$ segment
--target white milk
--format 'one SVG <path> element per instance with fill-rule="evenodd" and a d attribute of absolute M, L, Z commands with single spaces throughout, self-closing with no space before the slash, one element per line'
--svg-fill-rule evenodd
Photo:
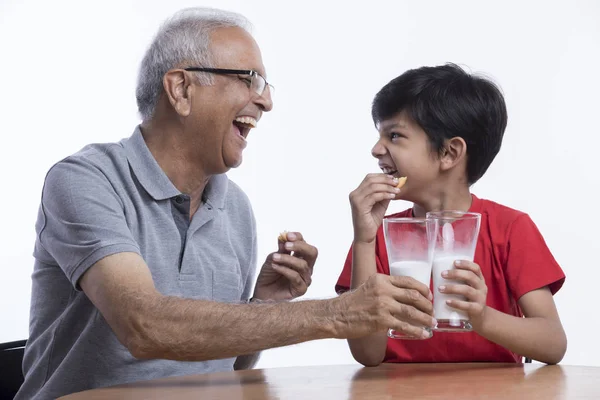
<path fill-rule="evenodd" d="M 434 259 L 432 268 L 434 292 L 434 317 L 438 320 L 449 320 L 451 325 L 460 325 L 459 320 L 468 320 L 468 316 L 464 313 L 450 307 L 446 304 L 446 300 L 452 299 L 461 300 L 465 300 L 464 296 L 458 295 L 452 295 L 440 293 L 438 288 L 442 285 L 453 284 L 460 284 L 460 282 L 449 280 L 442 277 L 441 272 L 454 269 L 454 262 L 457 260 L 472 260 L 472 258 L 464 255 L 457 254 L 448 256 L 446 255 Z"/>
<path fill-rule="evenodd" d="M 400 261 L 394 262 L 390 265 L 390 276 L 402 276 L 411 277 L 429 287 L 430 283 L 431 273 L 431 264 L 427 262 L 421 261 Z"/>

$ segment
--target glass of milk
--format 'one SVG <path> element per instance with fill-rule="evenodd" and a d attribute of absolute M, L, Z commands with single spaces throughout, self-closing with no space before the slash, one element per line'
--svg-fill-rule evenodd
<path fill-rule="evenodd" d="M 411 277 L 430 288 L 434 243 L 435 221 L 424 218 L 384 218 L 383 223 L 384 236 L 390 269 L 390 275 Z M 408 336 L 391 329 L 388 332 L 388 337 L 396 339 L 423 339 Z M 422 327 L 427 331 L 432 335 L 430 327 Z"/>
<path fill-rule="evenodd" d="M 454 211 L 427 212 L 426 218 L 437 222 L 434 225 L 436 230 L 432 272 L 433 277 L 434 317 L 437 321 L 437 325 L 433 330 L 448 332 L 467 332 L 473 329 L 465 313 L 447 305 L 446 300 L 450 299 L 465 300 L 464 296 L 439 293 L 439 285 L 454 284 L 462 284 L 463 282 L 446 279 L 441 276 L 443 271 L 454 269 L 454 261 L 463 260 L 473 261 L 480 225 L 481 215 L 477 213 Z"/>

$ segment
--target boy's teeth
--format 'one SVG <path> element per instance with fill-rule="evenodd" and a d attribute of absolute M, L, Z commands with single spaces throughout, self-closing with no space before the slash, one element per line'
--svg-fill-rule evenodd
<path fill-rule="evenodd" d="M 238 117 L 234 120 L 237 122 L 239 122 L 243 124 L 249 125 L 253 127 L 256 127 L 257 123 L 256 119 L 249 117 L 245 116 L 247 117 Z"/>

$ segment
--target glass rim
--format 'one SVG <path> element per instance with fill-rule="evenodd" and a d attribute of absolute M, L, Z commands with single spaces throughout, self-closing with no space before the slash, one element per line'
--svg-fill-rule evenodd
<path fill-rule="evenodd" d="M 481 219 L 481 213 L 471 212 L 467 211 L 451 210 L 441 210 L 439 211 L 435 211 L 427 212 L 426 218 L 441 219 Z"/>
<path fill-rule="evenodd" d="M 417 223 L 422 223 L 427 222 L 427 218 L 425 217 L 393 217 L 391 218 L 384 218 L 383 222 L 398 222 Z"/>

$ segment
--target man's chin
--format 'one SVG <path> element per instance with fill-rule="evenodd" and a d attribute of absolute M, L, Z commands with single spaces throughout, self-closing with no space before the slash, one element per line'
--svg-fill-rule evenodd
<path fill-rule="evenodd" d="M 237 158 L 228 159 L 230 160 L 225 160 L 225 164 L 224 162 L 227 171 L 223 171 L 225 172 L 229 171 L 228 170 L 237 168 L 241 165 L 243 160 L 241 156 Z"/>

